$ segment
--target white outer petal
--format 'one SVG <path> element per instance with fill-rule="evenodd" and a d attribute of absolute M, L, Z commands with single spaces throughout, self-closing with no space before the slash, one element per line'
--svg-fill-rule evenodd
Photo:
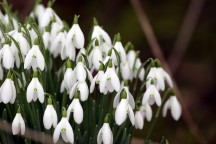
<path fill-rule="evenodd" d="M 104 123 L 103 125 L 102 134 L 102 140 L 104 144 L 112 144 L 113 142 L 113 136 L 112 132 L 108 123 Z"/>
<path fill-rule="evenodd" d="M 127 116 L 128 104 L 126 99 L 122 99 L 116 109 L 115 116 L 115 121 L 117 125 L 121 125 L 126 119 Z"/>
<path fill-rule="evenodd" d="M 74 114 L 73 114 L 75 122 L 78 124 L 81 124 L 83 120 L 83 109 L 78 99 L 75 99 L 74 108 Z"/>
<path fill-rule="evenodd" d="M 84 101 L 88 99 L 89 91 L 89 89 L 87 84 L 84 80 L 84 82 L 80 82 L 78 85 L 78 88 L 80 92 L 80 97 L 81 101 Z"/>
<path fill-rule="evenodd" d="M 129 118 L 132 124 L 133 126 L 135 122 L 134 113 L 130 105 L 128 103 L 128 112 Z"/>
<path fill-rule="evenodd" d="M 12 80 L 7 78 L 2 85 L 1 88 L 0 95 L 1 93 L 0 97 L 1 95 L 1 100 L 2 100 L 4 104 L 6 104 L 11 101 L 11 100 L 13 97 L 13 93 Z"/>
<path fill-rule="evenodd" d="M 139 129 L 137 128 L 142 129 L 144 124 L 144 120 L 140 111 L 136 111 L 135 114 L 135 126 L 137 129 Z"/>
<path fill-rule="evenodd" d="M 51 105 L 47 105 L 47 106 L 44 113 L 43 118 L 43 122 L 44 126 L 46 129 L 50 129 L 52 125 L 52 110 Z"/>
<path fill-rule="evenodd" d="M 177 96 L 172 96 L 171 105 L 171 112 L 172 116 L 176 121 L 179 120 L 179 119 L 181 115 L 181 111 L 182 112 L 181 106 L 176 97 Z"/>

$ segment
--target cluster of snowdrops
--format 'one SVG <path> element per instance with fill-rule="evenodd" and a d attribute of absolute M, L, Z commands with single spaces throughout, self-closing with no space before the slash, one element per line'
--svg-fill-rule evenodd
<path fill-rule="evenodd" d="M 48 130 L 52 129 L 54 144 L 59 140 L 60 135 L 65 142 L 74 143 L 77 135 L 73 128 L 74 124 L 84 130 L 81 135 L 85 135 L 85 126 L 81 127 L 87 116 L 85 115 L 92 115 L 86 106 L 86 101 L 90 101 L 96 105 L 100 105 L 92 119 L 96 119 L 93 128 L 97 124 L 96 137 L 97 143 L 111 144 L 115 142 L 114 132 L 113 127 L 124 125 L 125 127 L 133 126 L 137 129 L 143 129 L 145 120 L 151 121 L 153 114 L 151 107 L 155 104 L 160 108 L 163 103 L 162 111 L 162 115 L 165 116 L 170 108 L 172 117 L 177 121 L 181 115 L 181 107 L 172 89 L 173 85 L 169 74 L 162 68 L 159 60 L 150 58 L 142 63 L 140 57 L 140 53 L 134 49 L 133 45 L 130 42 L 123 46 L 120 34 L 116 34 L 113 41 L 106 31 L 100 26 L 94 17 L 93 24 L 88 44 L 86 44 L 86 39 L 78 23 L 79 16 L 74 15 L 74 20 L 72 26 L 68 26 L 56 13 L 51 6 L 53 2 L 49 2 L 46 8 L 41 4 L 37 3 L 30 15 L 26 20 L 24 24 L 19 23 L 18 19 L 15 17 L 7 3 L 4 1 L 5 14 L 0 12 L 1 29 L 0 34 L 0 77 L 1 81 L 0 94 L 0 102 L 6 105 L 11 104 L 10 106 L 6 107 L 6 111 L 12 110 L 16 110 L 12 124 L 12 129 L 13 135 L 21 134 L 25 134 L 25 126 L 30 127 L 26 123 L 35 119 L 38 113 L 28 114 L 25 109 L 34 109 L 35 105 L 42 105 L 41 115 L 44 130 Z M 161 94 L 166 90 L 169 90 L 168 97 L 163 99 Z M 99 109 L 104 108 L 102 112 Z M 98 120 L 99 115 L 102 117 Z M 53 79 L 57 79 L 55 83 Z M 63 104 L 59 104 L 60 100 Z M 30 103 L 34 103 L 27 107 Z M 56 110 L 58 105 L 58 111 Z"/>

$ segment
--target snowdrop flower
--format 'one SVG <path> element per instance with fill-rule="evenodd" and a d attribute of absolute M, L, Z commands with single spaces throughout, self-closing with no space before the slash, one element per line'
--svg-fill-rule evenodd
<path fill-rule="evenodd" d="M 39 99 L 40 103 L 43 103 L 44 101 L 44 91 L 42 86 L 38 79 L 38 72 L 36 71 L 33 73 L 33 77 L 27 88 L 26 97 L 27 95 L 27 101 L 29 104 L 32 100 L 35 101 L 38 99 Z"/>
<path fill-rule="evenodd" d="M 43 36 L 42 36 L 45 48 L 46 49 L 50 50 L 51 42 L 51 32 L 50 34 L 51 28 L 49 24 L 45 29 L 45 32 L 43 34 Z"/>
<path fill-rule="evenodd" d="M 77 90 L 74 96 L 74 98 L 72 102 L 69 106 L 67 110 L 67 115 L 68 121 L 70 117 L 70 113 L 73 112 L 73 116 L 74 120 L 77 124 L 81 124 L 83 120 L 83 109 L 80 103 L 79 98 L 79 93 Z"/>
<path fill-rule="evenodd" d="M 57 119 L 57 114 L 52 104 L 52 100 L 50 96 L 48 99 L 48 104 L 45 110 L 43 117 L 43 123 L 45 128 L 48 129 L 50 129 L 53 125 L 54 129 L 57 125 L 57 121 L 58 117 Z"/>
<path fill-rule="evenodd" d="M 164 105 L 163 110 L 163 116 L 164 118 L 167 114 L 167 110 L 169 109 L 171 110 L 171 114 L 174 120 L 177 120 L 175 121 L 179 120 L 180 117 L 182 112 L 182 109 L 180 104 L 176 97 L 177 96 L 171 96 L 166 102 Z"/>
<path fill-rule="evenodd" d="M 128 80 L 132 78 L 132 71 L 129 66 L 128 62 L 126 60 L 125 64 L 121 63 L 120 64 L 121 73 L 123 80 Z M 143 77 L 144 79 L 144 75 L 143 73 Z"/>
<path fill-rule="evenodd" d="M 57 34 L 57 35 L 54 40 L 51 44 L 50 51 L 53 55 L 55 59 L 60 53 L 61 55 L 61 51 L 65 45 L 65 39 L 67 34 L 64 28 Z"/>
<path fill-rule="evenodd" d="M 79 24 L 78 23 L 78 17 L 80 17 L 75 15 L 73 25 L 69 31 L 67 35 L 66 42 L 67 44 L 69 41 L 73 41 L 73 43 L 75 46 L 75 47 L 79 49 L 84 47 L 84 41 L 85 41 L 83 32 L 82 31 L 80 28 Z"/>
<path fill-rule="evenodd" d="M 133 126 L 135 122 L 134 113 L 131 107 L 128 103 L 127 99 L 125 98 L 127 98 L 127 94 L 125 90 L 124 90 L 121 95 L 121 100 L 116 109 L 115 116 L 115 121 L 117 125 L 121 125 L 126 119 L 128 114 L 130 120 Z"/>
<path fill-rule="evenodd" d="M 165 85 L 163 77 L 156 67 L 155 66 L 154 62 L 152 62 L 152 66 L 147 76 L 147 80 L 148 80 L 146 84 L 147 89 L 151 84 L 151 79 L 155 80 L 154 81 L 154 83 L 157 89 L 160 90 L 164 91 L 165 87 Z"/>
<path fill-rule="evenodd" d="M 142 129 L 144 125 L 144 119 L 142 114 L 140 110 L 140 107 L 137 106 L 136 108 L 135 117 L 135 128 L 138 129 Z"/>
<path fill-rule="evenodd" d="M 118 33 L 116 38 L 116 42 L 114 46 L 114 49 L 118 52 L 120 57 L 121 63 L 125 64 L 127 60 L 126 55 L 126 53 L 123 46 L 121 42 L 121 38 L 119 33 Z M 117 58 L 116 54 L 113 52 L 111 56 L 113 60 L 113 63 L 117 66 L 118 65 Z"/>
<path fill-rule="evenodd" d="M 37 34 L 30 24 L 27 24 L 27 28 L 29 32 L 31 39 L 32 44 L 37 38 L 38 37 Z"/>
<path fill-rule="evenodd" d="M 152 105 L 156 102 L 156 103 L 159 107 L 161 104 L 161 98 L 160 94 L 154 84 L 154 80 L 152 78 L 151 80 L 151 84 L 147 89 L 143 96 L 142 103 L 144 105 L 146 105 L 148 102 L 151 106 Z"/>
<path fill-rule="evenodd" d="M 13 76 L 10 71 L 7 73 L 7 77 L 4 82 L 0 88 L 0 103 L 1 101 L 5 104 L 9 103 L 9 102 L 13 104 L 15 102 L 16 96 L 16 90 L 13 79 Z"/>
<path fill-rule="evenodd" d="M 36 4 L 36 6 L 34 10 L 35 15 L 38 19 L 38 24 L 41 25 L 42 19 L 43 16 L 45 11 L 45 7 L 41 4 Z"/>
<path fill-rule="evenodd" d="M 109 115 L 108 113 L 104 120 L 104 123 L 100 130 L 99 130 L 97 138 L 97 144 L 103 144 L 101 143 L 106 144 L 113 144 L 113 134 L 109 125 Z"/>
<path fill-rule="evenodd" d="M 121 91 L 120 90 L 120 82 L 118 77 L 114 69 L 113 68 L 113 64 L 111 58 L 108 62 L 108 66 L 106 71 L 101 80 L 100 85 L 99 83 L 100 88 L 100 92 L 103 93 L 106 87 L 109 91 L 109 92 L 113 92 L 115 90 L 117 92 Z"/>
<path fill-rule="evenodd" d="M 69 58 L 69 59 L 74 61 L 75 59 L 76 54 L 75 47 L 72 41 L 68 41 L 67 44 L 66 42 L 64 47 L 62 47 L 61 52 L 61 59 L 63 60 L 67 58 Z"/>
<path fill-rule="evenodd" d="M 100 46 L 103 42 L 104 40 L 107 44 L 111 45 L 111 40 L 108 34 L 106 33 L 108 32 L 106 32 L 99 26 L 97 21 L 95 17 L 93 20 L 93 25 L 94 25 L 92 34 L 91 39 L 92 39 L 96 38 L 99 42 L 99 44 Z M 94 42 L 93 46 L 95 44 Z"/>
<path fill-rule="evenodd" d="M 104 74 L 104 66 L 105 65 L 101 64 L 98 72 L 93 79 L 90 86 L 90 93 L 92 93 L 93 92 L 95 88 L 95 84 L 99 84 Z M 108 90 L 109 89 L 105 88 L 104 93 L 105 94 L 107 94 Z"/>
<path fill-rule="evenodd" d="M 21 30 L 21 26 L 19 26 L 18 31 L 13 34 L 13 38 L 16 40 L 19 45 L 22 55 L 25 56 L 29 50 L 30 48 L 30 46 L 27 40 L 23 35 Z M 18 49 L 17 47 L 16 49 Z"/>
<path fill-rule="evenodd" d="M 13 135 L 17 135 L 20 131 L 23 136 L 25 132 L 25 124 L 21 114 L 20 106 L 17 111 L 16 115 L 12 123 L 12 131 Z"/>
<path fill-rule="evenodd" d="M 162 76 L 165 81 L 166 81 L 170 88 L 173 88 L 173 85 L 172 80 L 169 74 L 162 68 L 159 60 L 157 58 L 155 61 L 157 68 L 158 73 Z"/>
<path fill-rule="evenodd" d="M 78 82 L 79 81 L 80 82 L 84 82 L 86 79 L 88 75 L 88 78 L 91 82 L 93 78 L 91 73 L 84 65 L 82 61 L 82 57 L 80 56 L 77 64 L 74 70 L 75 70 Z"/>
<path fill-rule="evenodd" d="M 41 71 L 43 71 L 45 67 L 45 60 L 39 48 L 38 43 L 38 39 L 36 39 L 33 46 L 28 52 L 25 59 L 24 66 L 25 69 L 29 69 L 31 66 L 35 72 L 36 71 L 38 67 L 39 68 L 40 68 Z"/>
<path fill-rule="evenodd" d="M 66 73 L 65 71 L 63 82 L 64 80 L 65 88 L 67 89 L 68 93 L 69 93 L 72 87 L 73 87 L 77 80 L 75 71 L 72 69 L 72 64 L 70 60 L 68 58 L 66 65 Z"/>
<path fill-rule="evenodd" d="M 122 94 L 123 92 L 124 91 L 125 91 L 127 95 L 127 98 L 126 98 L 132 109 L 136 108 L 135 107 L 135 104 L 134 99 L 132 95 L 129 90 L 128 83 L 126 80 L 124 83 L 124 85 L 121 91 L 118 92 L 115 97 L 113 103 L 113 108 L 116 108 L 118 105 L 120 101 L 121 92 Z"/>
<path fill-rule="evenodd" d="M 53 18 L 52 21 L 51 25 L 51 29 L 50 33 L 51 35 L 50 39 L 53 40 L 54 40 L 57 35 L 59 32 L 60 31 L 62 30 L 64 26 L 62 26 L 64 25 L 56 21 L 56 18 Z"/>
<path fill-rule="evenodd" d="M 140 108 L 140 111 L 142 115 L 144 118 L 145 119 L 146 117 L 147 121 L 151 121 L 152 117 L 152 110 L 149 104 L 147 103 L 146 105 L 142 105 Z"/>
<path fill-rule="evenodd" d="M 134 75 L 135 79 L 137 76 L 138 70 L 142 64 L 140 60 L 140 58 L 137 58 L 135 62 L 134 71 Z M 141 81 L 143 81 L 144 80 L 145 70 L 146 69 L 142 68 L 138 76 Z"/>
<path fill-rule="evenodd" d="M 53 138 L 54 143 L 57 143 L 58 140 L 61 133 L 61 135 L 63 140 L 67 143 L 69 142 L 70 143 L 74 143 L 74 135 L 73 130 L 69 122 L 68 122 L 66 109 L 64 108 L 63 107 L 62 118 L 60 122 L 59 122 L 54 131 Z"/>
<path fill-rule="evenodd" d="M 41 19 L 41 23 L 39 23 L 41 28 L 43 28 L 47 26 L 51 21 L 51 20 L 54 16 L 54 10 L 50 7 L 49 3 L 48 6 L 45 10 L 43 14 Z"/>
<path fill-rule="evenodd" d="M 127 54 L 127 58 L 130 69 L 133 69 L 137 55 L 135 51 L 133 50 L 129 50 Z"/>
<path fill-rule="evenodd" d="M 71 90 L 69 95 L 70 99 L 72 99 L 76 91 L 76 90 L 80 91 L 80 97 L 81 101 L 86 101 L 88 99 L 89 93 L 89 89 L 87 84 L 86 81 L 82 81 L 82 82 L 79 81 L 75 83 Z"/>
<path fill-rule="evenodd" d="M 100 60 L 101 62 L 103 58 L 102 57 L 102 53 L 99 47 L 99 43 L 97 39 L 95 42 L 95 46 L 94 46 L 92 51 L 91 52 L 89 58 L 90 56 L 90 61 L 92 61 L 93 65 L 96 70 L 98 70 L 100 66 Z"/>
<path fill-rule="evenodd" d="M 3 67 L 7 69 L 10 69 L 14 67 L 14 62 L 15 60 L 9 44 L 9 40 L 7 38 L 7 40 L 3 47 L 0 51 L 0 59 L 2 59 Z"/>

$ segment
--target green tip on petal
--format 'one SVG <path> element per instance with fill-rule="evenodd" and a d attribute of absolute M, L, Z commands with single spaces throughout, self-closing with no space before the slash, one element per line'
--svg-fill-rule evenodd
<path fill-rule="evenodd" d="M 99 42 L 96 38 L 95 42 L 95 46 L 99 46 Z"/>
<path fill-rule="evenodd" d="M 68 59 L 66 63 L 66 68 L 72 68 L 72 63 L 70 59 Z"/>
<path fill-rule="evenodd" d="M 110 121 L 110 114 L 109 113 L 105 116 L 104 123 L 109 123 Z"/>
<path fill-rule="evenodd" d="M 19 24 L 18 31 L 19 33 L 23 32 L 21 30 L 21 24 Z"/>
<path fill-rule="evenodd" d="M 126 79 L 124 82 L 124 86 L 128 86 L 128 81 Z"/>
<path fill-rule="evenodd" d="M 39 42 L 37 37 L 34 41 L 34 45 L 39 45 Z"/>
<path fill-rule="evenodd" d="M 21 113 L 21 107 L 19 106 L 17 110 L 17 113 Z"/>
<path fill-rule="evenodd" d="M 113 64 L 112 65 L 112 60 L 110 58 L 108 62 L 108 67 L 111 68 L 112 68 Z"/>
<path fill-rule="evenodd" d="M 155 61 L 153 59 L 151 62 L 151 67 L 155 67 Z"/>
<path fill-rule="evenodd" d="M 51 96 L 49 96 L 48 101 L 48 105 L 52 105 L 52 100 Z"/>
<path fill-rule="evenodd" d="M 34 71 L 33 76 L 33 78 L 37 78 L 38 76 L 38 72 L 36 71 Z"/>
<path fill-rule="evenodd" d="M 108 56 L 111 56 L 112 54 L 112 49 L 114 48 L 110 48 L 108 52 Z"/>
<path fill-rule="evenodd" d="M 80 56 L 78 60 L 78 62 L 82 62 L 82 56 Z"/>
<path fill-rule="evenodd" d="M 121 41 L 121 37 L 119 32 L 116 36 L 116 41 L 119 42 Z"/>
<path fill-rule="evenodd" d="M 75 15 L 74 18 L 73 24 L 78 24 L 78 21 L 79 15 Z"/>
<path fill-rule="evenodd" d="M 104 71 L 104 67 L 103 63 L 101 63 L 99 69 L 100 71 Z"/>
<path fill-rule="evenodd" d="M 161 63 L 159 59 L 155 59 L 155 63 L 156 67 L 161 67 Z"/>
<path fill-rule="evenodd" d="M 47 32 L 51 32 L 51 26 L 49 25 L 45 27 L 45 31 Z"/>
<path fill-rule="evenodd" d="M 151 79 L 151 85 L 154 85 L 154 81 L 155 80 Z"/>
<path fill-rule="evenodd" d="M 12 75 L 11 70 L 9 70 L 7 74 L 7 78 L 11 79 Z"/>
<path fill-rule="evenodd" d="M 123 91 L 121 93 L 121 97 L 122 99 L 126 99 L 127 97 L 127 93 L 124 88 Z"/>
<path fill-rule="evenodd" d="M 98 22 L 96 18 L 94 16 L 93 21 L 93 25 L 96 26 L 98 25 Z"/>
<path fill-rule="evenodd" d="M 74 99 L 75 98 L 79 99 L 80 95 L 80 92 L 77 90 L 74 95 Z"/>
<path fill-rule="evenodd" d="M 62 117 L 67 117 L 67 112 L 65 107 L 63 107 L 62 110 Z"/>

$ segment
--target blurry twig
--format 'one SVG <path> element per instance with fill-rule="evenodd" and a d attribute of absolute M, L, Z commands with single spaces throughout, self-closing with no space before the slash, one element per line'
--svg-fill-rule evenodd
<path fill-rule="evenodd" d="M 32 140 L 36 142 L 39 142 L 43 144 L 49 144 L 53 143 L 52 136 L 39 132 L 38 132 L 34 130 L 28 129 L 30 128 L 25 128 L 25 134 L 23 135 L 19 135 L 27 139 Z M 0 121 L 0 130 L 1 130 L 8 133 L 12 133 L 12 129 L 11 124 L 5 121 L 1 120 Z M 59 139 L 59 143 L 62 143 L 61 139 L 60 141 Z"/>
<path fill-rule="evenodd" d="M 177 68 L 180 63 L 183 56 L 188 46 L 189 42 L 191 38 L 195 28 L 200 14 L 205 0 L 191 0 L 190 5 L 187 12 L 185 16 L 178 36 L 176 41 L 175 42 L 174 46 L 169 58 L 168 57 L 168 61 L 170 65 L 170 67 L 173 73 L 175 72 Z"/>
<path fill-rule="evenodd" d="M 148 42 L 153 53 L 155 57 L 159 58 L 162 63 L 164 68 L 171 76 L 172 77 L 171 71 L 165 59 L 160 47 L 154 34 L 151 26 L 147 16 L 144 11 L 141 4 L 140 0 L 130 0 L 133 7 L 137 16 L 143 31 L 145 34 Z M 190 113 L 186 104 L 186 103 L 182 97 L 178 87 L 176 83 L 173 78 L 174 89 L 179 100 L 182 106 L 183 112 L 182 116 L 183 116 L 184 121 L 186 122 L 191 132 L 194 136 L 195 137 L 197 142 L 201 144 L 205 144 L 208 142 L 199 128 L 194 121 Z"/>

